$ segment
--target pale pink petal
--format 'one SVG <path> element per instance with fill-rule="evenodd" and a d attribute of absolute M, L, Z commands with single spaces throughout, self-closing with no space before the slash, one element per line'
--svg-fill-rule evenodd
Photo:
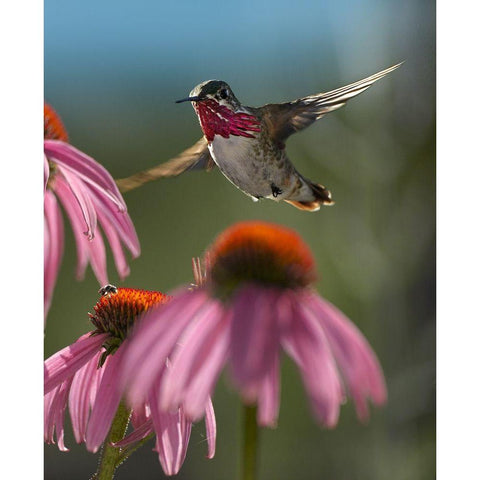
<path fill-rule="evenodd" d="M 124 384 L 129 392 L 128 399 L 135 408 L 145 400 L 146 393 L 163 370 L 167 357 L 173 349 L 183 329 L 203 306 L 207 297 L 205 292 L 199 290 L 192 292 L 183 290 L 173 294 L 174 298 L 167 304 L 154 307 L 141 319 L 137 328 L 133 331 L 128 345 L 123 368 L 123 376 Z"/>
<path fill-rule="evenodd" d="M 192 379 L 196 374 L 197 368 L 204 363 L 204 357 L 209 355 L 215 339 L 213 332 L 216 330 L 218 323 L 222 318 L 222 306 L 218 300 L 212 300 L 211 303 L 207 304 L 198 313 L 184 330 L 178 340 L 176 348 L 170 356 L 170 368 L 166 374 L 171 376 L 175 380 L 171 382 L 174 389 L 170 390 L 166 388 L 162 400 L 163 405 L 173 410 L 178 407 L 181 402 L 182 393 Z"/>
<path fill-rule="evenodd" d="M 44 190 L 46 190 L 49 177 L 50 173 L 50 169 L 47 157 L 45 155 L 44 157 Z"/>
<path fill-rule="evenodd" d="M 107 170 L 92 158 L 69 144 L 62 141 L 52 140 L 44 140 L 44 149 L 47 157 L 55 159 L 56 163 L 69 170 L 74 174 L 92 187 L 102 192 L 110 198 L 117 206 L 121 210 L 126 210 L 126 206 L 115 182 Z"/>
<path fill-rule="evenodd" d="M 313 312 L 324 330 L 336 360 L 341 368 L 354 401 L 359 418 L 363 420 L 368 419 L 368 406 L 365 398 L 370 397 L 375 404 L 382 405 L 386 400 L 387 394 L 384 379 L 381 368 L 375 354 L 359 330 L 341 311 L 325 300 L 315 295 L 309 295 L 303 303 Z"/>
<path fill-rule="evenodd" d="M 45 236 L 44 240 L 45 242 L 44 251 L 45 255 L 44 262 L 44 314 L 46 318 L 50 306 L 63 252 L 64 235 L 63 226 L 63 222 L 57 201 L 53 193 L 47 190 L 44 197 L 44 205 L 45 223 L 44 232 Z"/>
<path fill-rule="evenodd" d="M 86 267 L 88 263 L 89 255 L 89 242 L 84 233 L 85 224 L 81 210 L 72 192 L 61 176 L 57 176 L 55 180 L 55 191 L 63 206 L 63 207 L 69 218 L 72 230 L 74 234 L 77 250 L 77 263 L 76 276 L 79 280 L 83 279 Z"/>
<path fill-rule="evenodd" d="M 78 370 L 73 379 L 70 391 L 69 400 L 69 409 L 74 435 L 77 443 L 84 442 L 90 411 L 90 406 L 91 390 L 96 388 L 96 372 L 98 368 L 98 363 L 101 352 L 100 350 L 93 358 L 86 363 L 83 367 Z"/>
<path fill-rule="evenodd" d="M 54 354 L 45 361 L 44 366 L 44 393 L 47 393 L 68 378 L 73 376 L 83 365 L 93 358 L 95 354 L 100 348 L 102 344 L 108 335 L 102 334 L 92 336 L 90 332 L 79 338 L 76 342 Z"/>
<path fill-rule="evenodd" d="M 119 237 L 131 253 L 134 258 L 138 257 L 140 253 L 140 244 L 134 227 L 129 215 L 125 212 L 119 212 L 110 201 L 100 194 L 98 192 L 92 191 L 93 197 L 95 200 L 95 204 L 97 208 L 97 212 L 102 211 L 104 217 L 115 229 Z"/>
<path fill-rule="evenodd" d="M 53 407 L 57 397 L 58 392 L 62 385 L 58 385 L 44 396 L 44 439 L 46 443 L 50 444 L 54 444 L 54 429 L 55 425 L 54 420 L 54 411 Z"/>
<path fill-rule="evenodd" d="M 122 391 L 119 384 L 119 366 L 121 362 L 124 351 L 125 351 L 122 344 L 113 355 L 109 355 L 102 367 L 103 373 L 99 388 L 98 389 L 95 403 L 92 410 L 86 433 L 86 446 L 87 450 L 95 453 L 104 441 L 108 433 L 117 410 L 122 396 Z"/>
<path fill-rule="evenodd" d="M 232 375 L 247 402 L 252 402 L 256 400 L 260 382 L 272 363 L 274 357 L 278 355 L 279 345 L 279 335 L 277 327 L 276 304 L 282 294 L 281 290 L 262 288 L 253 284 L 242 289 L 234 298 L 232 307 L 233 313 L 231 335 L 231 353 Z"/>
<path fill-rule="evenodd" d="M 98 230 L 95 238 L 89 241 L 89 253 L 90 263 L 95 276 L 99 282 L 102 286 L 109 283 L 108 279 L 106 257 L 106 251 L 104 242 L 101 234 Z"/>
<path fill-rule="evenodd" d="M 133 432 L 126 436 L 121 440 L 111 444 L 115 447 L 122 448 L 135 444 L 149 435 L 153 432 L 153 421 L 150 419 L 143 423 L 139 425 L 135 428 Z"/>
<path fill-rule="evenodd" d="M 87 235 L 89 240 L 93 239 L 96 232 L 97 222 L 97 216 L 91 197 L 87 188 L 77 176 L 68 170 L 57 166 L 58 171 L 61 172 L 62 177 L 64 178 L 74 197 L 80 208 L 85 224 L 86 231 L 84 230 L 85 235 Z"/>
<path fill-rule="evenodd" d="M 159 460 L 166 475 L 174 475 L 178 473 L 184 461 L 186 454 L 192 426 L 191 422 L 187 420 L 181 409 L 174 413 L 164 412 L 158 408 L 159 402 L 157 394 L 157 388 L 150 390 L 149 401 L 154 427 L 156 434 L 156 444 L 155 449 L 159 455 Z"/>
<path fill-rule="evenodd" d="M 110 222 L 101 209 L 97 207 L 97 213 L 99 221 L 103 231 L 104 232 L 112 251 L 116 268 L 122 280 L 130 273 L 130 271 L 117 231 L 114 226 Z"/>
<path fill-rule="evenodd" d="M 223 313 L 221 305 L 216 301 L 210 300 L 209 308 L 205 308 L 189 326 L 179 340 L 179 344 L 171 357 L 171 368 L 166 371 L 163 383 L 162 396 L 162 408 L 171 409 L 183 404 L 186 415 L 194 421 L 204 417 L 206 406 L 214 388 L 215 383 L 218 378 L 225 363 L 230 343 L 230 330 L 231 320 Z"/>
<path fill-rule="evenodd" d="M 142 406 L 136 408 L 132 410 L 132 413 L 130 421 L 132 425 L 135 429 L 147 422 L 151 417 L 150 408 L 146 405 L 140 405 Z"/>
<path fill-rule="evenodd" d="M 208 448 L 207 458 L 211 459 L 215 456 L 216 440 L 216 432 L 217 434 L 216 425 L 216 421 L 215 414 L 211 398 L 209 396 L 205 412 L 205 416 L 206 436 Z"/>
<path fill-rule="evenodd" d="M 95 275 L 100 284 L 104 285 L 108 283 L 105 246 L 102 236 L 98 230 L 94 238 L 88 239 L 84 234 L 85 223 L 81 208 L 71 189 L 65 182 L 62 177 L 58 176 L 56 180 L 55 190 L 69 218 L 74 235 L 77 247 L 77 255 L 78 259 L 76 275 L 79 280 L 83 277 L 88 260 L 90 260 L 91 265 Z"/>
<path fill-rule="evenodd" d="M 46 395 L 44 399 L 44 433 L 46 443 L 55 443 L 54 438 L 54 434 L 56 434 L 58 448 L 62 451 L 68 451 L 64 443 L 64 420 L 71 380 L 67 380 Z"/>
<path fill-rule="evenodd" d="M 299 368 L 315 414 L 320 421 L 330 428 L 334 427 L 338 421 L 339 409 L 342 398 L 342 388 L 334 360 L 327 340 L 320 326 L 308 310 L 304 309 L 300 303 L 293 303 L 292 313 L 288 327 L 282 334 L 282 343 L 286 351 L 295 361 Z"/>
<path fill-rule="evenodd" d="M 266 369 L 264 376 L 259 385 L 258 398 L 257 423 L 261 426 L 275 427 L 278 417 L 280 402 L 279 356 L 277 352 L 271 359 Z"/>

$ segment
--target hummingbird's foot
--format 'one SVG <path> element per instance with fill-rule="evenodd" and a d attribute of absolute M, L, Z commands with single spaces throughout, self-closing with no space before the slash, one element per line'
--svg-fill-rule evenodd
<path fill-rule="evenodd" d="M 275 198 L 283 193 L 283 191 L 273 183 L 271 183 L 271 188 L 273 197 Z"/>

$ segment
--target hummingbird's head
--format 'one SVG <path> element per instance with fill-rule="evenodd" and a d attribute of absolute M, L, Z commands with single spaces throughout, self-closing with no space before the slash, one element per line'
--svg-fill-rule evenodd
<path fill-rule="evenodd" d="M 233 93 L 230 87 L 226 82 L 217 80 L 208 80 L 198 85 L 190 92 L 189 97 L 179 100 L 175 103 L 179 103 L 189 101 L 193 102 L 195 107 L 196 103 L 208 101 L 213 101 L 220 105 L 224 106 L 235 112 L 241 105 Z"/>

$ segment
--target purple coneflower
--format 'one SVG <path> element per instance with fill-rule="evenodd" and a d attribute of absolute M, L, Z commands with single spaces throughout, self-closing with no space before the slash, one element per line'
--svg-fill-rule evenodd
<path fill-rule="evenodd" d="M 192 423 L 184 414 L 182 407 L 167 412 L 159 408 L 158 393 L 158 384 L 152 384 L 145 394 L 145 401 L 136 405 L 132 412 L 124 401 L 120 384 L 122 358 L 129 340 L 128 335 L 133 325 L 144 312 L 155 306 L 162 305 L 171 299 L 161 293 L 127 288 L 117 288 L 109 285 L 100 290 L 104 294 L 94 308 L 94 313 L 89 315 L 95 329 L 79 338 L 76 342 L 58 352 L 45 361 L 45 441 L 53 444 L 55 435 L 60 450 L 68 450 L 64 443 L 64 417 L 68 405 L 74 435 L 77 443 L 86 443 L 87 451 L 96 452 L 105 440 L 114 422 L 123 415 L 123 421 L 118 438 L 108 439 L 114 442 L 114 458 L 119 462 L 129 448 L 133 449 L 144 439 L 156 433 L 156 449 L 164 472 L 168 475 L 176 474 L 184 461 L 189 440 Z M 205 404 L 205 412 L 208 447 L 208 459 L 214 456 L 216 434 L 215 417 L 210 399 Z M 123 439 L 130 413 L 134 431 Z M 169 370 L 164 359 L 162 371 Z M 161 371 L 158 380 L 163 380 Z"/>
<path fill-rule="evenodd" d="M 144 401 L 144 393 L 163 376 L 160 402 L 163 408 L 171 409 L 181 405 L 189 419 L 199 419 L 204 415 L 205 405 L 225 364 L 228 364 L 234 382 L 246 405 L 257 405 L 257 423 L 262 426 L 275 426 L 279 412 L 280 354 L 284 351 L 298 366 L 316 418 L 327 427 L 335 427 L 341 406 L 347 393 L 353 398 L 358 416 L 362 420 L 368 417 L 368 398 L 378 405 L 386 401 L 386 391 L 382 372 L 374 353 L 361 333 L 343 313 L 316 293 L 312 286 L 316 277 L 313 257 L 309 249 L 298 235 L 290 229 L 264 222 L 243 222 L 233 226 L 220 235 L 207 253 L 207 275 L 203 285 L 193 290 L 186 288 L 175 293 L 173 300 L 162 309 L 154 309 L 146 315 L 134 333 L 125 356 L 125 373 L 131 401 L 135 404 Z M 169 355 L 171 367 L 164 373 L 162 365 Z"/>
<path fill-rule="evenodd" d="M 63 223 L 59 205 L 61 204 L 70 221 L 76 242 L 78 259 L 76 275 L 78 279 L 82 278 L 89 262 L 101 286 L 108 282 L 104 241 L 97 226 L 99 222 L 111 247 L 116 267 L 122 279 L 130 273 L 122 244 L 129 250 L 134 258 L 140 254 L 139 242 L 132 222 L 128 214 L 126 205 L 113 179 L 106 169 L 89 156 L 69 144 L 66 131 L 57 114 L 48 104 L 44 105 L 44 168 L 45 190 L 44 208 L 45 226 L 44 230 L 45 276 L 44 297 L 45 317 L 49 309 L 63 251 Z"/>

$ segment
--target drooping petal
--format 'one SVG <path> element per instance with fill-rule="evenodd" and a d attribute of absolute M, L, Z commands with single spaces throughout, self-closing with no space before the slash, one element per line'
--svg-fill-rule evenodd
<path fill-rule="evenodd" d="M 98 229 L 94 238 L 89 240 L 84 233 L 85 224 L 81 208 L 72 191 L 60 175 L 56 180 L 55 190 L 69 218 L 76 242 L 77 250 L 77 267 L 76 271 L 77 279 L 82 279 L 89 259 L 94 273 L 101 286 L 108 283 L 105 246 L 101 235 Z"/>
<path fill-rule="evenodd" d="M 281 290 L 264 288 L 253 285 L 249 285 L 241 290 L 234 298 L 232 307 L 233 313 L 231 335 L 231 360 L 233 377 L 247 401 L 255 401 L 257 397 L 259 384 L 272 363 L 274 357 L 278 355 L 279 343 L 279 335 L 277 327 L 276 304 L 282 293 Z"/>
<path fill-rule="evenodd" d="M 80 208 L 85 224 L 86 231 L 84 230 L 85 235 L 87 235 L 89 240 L 93 239 L 96 233 L 97 221 L 97 215 L 90 195 L 87 189 L 78 177 L 67 169 L 64 169 L 57 165 L 57 167 L 62 176 L 65 180 Z"/>
<path fill-rule="evenodd" d="M 162 408 L 169 410 L 182 405 L 187 416 L 194 421 L 204 417 L 205 409 L 213 390 L 216 381 L 225 363 L 230 341 L 230 319 L 226 317 L 219 302 L 210 300 L 211 303 L 204 308 L 190 324 L 179 339 L 178 345 L 171 356 L 171 367 L 165 373 L 162 387 Z"/>
<path fill-rule="evenodd" d="M 148 405 L 144 404 L 137 408 L 132 410 L 132 413 L 130 421 L 131 424 L 135 429 L 147 422 L 151 418 L 151 414 Z"/>
<path fill-rule="evenodd" d="M 46 190 L 48 181 L 50 174 L 50 169 L 47 157 L 45 155 L 44 157 L 44 190 Z"/>
<path fill-rule="evenodd" d="M 113 254 L 115 264 L 120 277 L 123 279 L 130 273 L 130 271 L 117 231 L 100 208 L 97 208 L 97 213 L 101 227 L 107 239 Z"/>
<path fill-rule="evenodd" d="M 116 447 L 121 448 L 135 444 L 149 435 L 153 432 L 153 421 L 150 419 L 144 422 L 144 423 L 139 425 L 135 428 L 133 432 L 126 436 L 121 440 L 111 445 Z"/>
<path fill-rule="evenodd" d="M 289 321 L 285 320 L 286 327 L 282 334 L 282 343 L 285 349 L 298 365 L 315 414 L 320 421 L 330 428 L 334 427 L 338 421 L 339 409 L 343 397 L 340 380 L 329 344 L 321 328 L 309 311 L 303 308 L 302 304 L 293 300 L 291 313 L 289 315 Z"/>
<path fill-rule="evenodd" d="M 99 282 L 102 286 L 108 284 L 108 277 L 106 259 L 106 251 L 104 241 L 101 234 L 98 230 L 95 238 L 89 241 L 89 253 L 90 263 L 95 276 Z"/>
<path fill-rule="evenodd" d="M 77 264 L 76 275 L 78 280 L 83 279 L 84 274 L 89 258 L 89 249 L 88 240 L 84 233 L 85 225 L 81 210 L 73 194 L 63 178 L 60 175 L 55 180 L 55 191 L 69 219 L 76 243 L 77 251 Z"/>
<path fill-rule="evenodd" d="M 59 385 L 45 396 L 44 401 L 44 433 L 46 443 L 55 443 L 54 438 L 54 434 L 56 433 L 57 442 L 59 450 L 64 451 L 68 451 L 64 443 L 64 420 L 71 380 L 67 380 Z"/>
<path fill-rule="evenodd" d="M 92 410 L 86 433 L 86 450 L 96 453 L 101 445 L 104 441 L 108 433 L 117 410 L 122 396 L 122 391 L 119 384 L 119 369 L 125 349 L 122 344 L 113 355 L 109 355 L 102 367 L 103 373 L 99 388 L 98 389 L 95 403 Z"/>
<path fill-rule="evenodd" d="M 209 397 L 205 411 L 205 416 L 206 436 L 207 440 L 208 448 L 207 458 L 211 459 L 215 456 L 216 442 L 216 435 L 217 431 L 216 426 L 216 421 L 215 414 L 211 398 Z"/>
<path fill-rule="evenodd" d="M 92 158 L 69 144 L 62 141 L 54 140 L 44 140 L 44 149 L 47 157 L 55 159 L 56 163 L 67 169 L 97 190 L 102 192 L 110 198 L 117 206 L 121 210 L 126 210 L 126 205 L 113 179 L 107 170 Z"/>
<path fill-rule="evenodd" d="M 183 329 L 203 306 L 207 296 L 204 292 L 199 290 L 192 292 L 183 290 L 172 294 L 174 298 L 168 303 L 157 308 L 153 307 L 140 321 L 138 327 L 133 331 L 124 360 L 123 371 L 124 386 L 127 388 L 129 401 L 135 407 L 139 406 L 145 399 L 146 394 L 158 376 L 163 371 L 166 359 L 173 349 Z M 141 371 L 141 376 L 137 373 Z"/>
<path fill-rule="evenodd" d="M 166 475 L 174 475 L 178 473 L 183 463 L 185 458 L 190 437 L 192 423 L 187 420 L 181 408 L 174 413 L 166 412 L 159 408 L 158 388 L 151 388 L 149 396 L 149 400 L 154 428 L 157 437 L 155 449 L 159 455 L 159 460 Z"/>
<path fill-rule="evenodd" d="M 266 366 L 263 378 L 260 382 L 258 392 L 258 400 L 257 423 L 261 426 L 275 427 L 278 417 L 280 402 L 279 355 L 277 351 L 269 360 L 269 362 Z"/>
<path fill-rule="evenodd" d="M 95 191 L 92 191 L 93 196 L 97 210 L 102 212 L 104 217 L 115 229 L 119 238 L 130 251 L 134 258 L 138 257 L 140 253 L 140 245 L 136 231 L 130 217 L 127 212 L 119 212 L 111 202 L 101 194 Z"/>
<path fill-rule="evenodd" d="M 96 373 L 98 369 L 98 363 L 101 352 L 101 350 L 81 368 L 78 370 L 73 379 L 70 391 L 69 400 L 69 409 L 74 435 L 77 443 L 81 443 L 85 441 L 86 430 L 87 428 L 91 403 L 92 389 L 96 390 Z"/>
<path fill-rule="evenodd" d="M 63 253 L 64 233 L 62 216 L 56 199 L 52 192 L 47 190 L 44 197 L 44 213 L 45 217 L 44 236 L 44 263 L 44 315 L 47 315 L 50 305 Z"/>
<path fill-rule="evenodd" d="M 358 417 L 362 420 L 368 419 L 368 407 L 366 399 L 370 397 L 375 404 L 380 405 L 386 401 L 387 394 L 384 379 L 380 365 L 375 354 L 357 327 L 339 310 L 326 300 L 310 293 L 303 303 L 318 318 L 318 322 L 324 330 L 336 360 L 346 380 L 349 389 L 354 400 Z"/>
<path fill-rule="evenodd" d="M 73 376 L 83 365 L 93 358 L 100 348 L 102 344 L 107 337 L 107 334 L 101 334 L 93 336 L 89 333 L 80 337 L 76 342 L 69 346 L 64 348 L 47 359 L 44 364 L 44 393 L 47 393 L 68 378 Z"/>

